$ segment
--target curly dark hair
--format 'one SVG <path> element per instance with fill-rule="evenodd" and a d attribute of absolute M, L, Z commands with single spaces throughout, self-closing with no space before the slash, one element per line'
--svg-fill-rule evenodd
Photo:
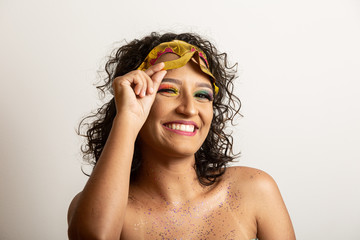
<path fill-rule="evenodd" d="M 108 61 L 105 66 L 105 70 L 107 74 L 103 84 L 96 87 L 104 97 L 108 93 L 113 94 L 112 89 L 112 83 L 115 78 L 138 68 L 148 54 L 153 48 L 161 43 L 176 40 L 182 40 L 200 48 L 206 54 L 211 72 L 215 78 L 219 91 L 213 101 L 213 107 L 214 111 L 211 126 L 208 134 L 204 142 L 200 148 L 195 154 L 195 162 L 194 167 L 200 183 L 206 186 L 211 185 L 216 182 L 216 179 L 225 173 L 227 164 L 235 159 L 239 155 L 234 153 L 232 149 L 233 143 L 233 139 L 230 133 L 225 132 L 226 124 L 230 121 L 233 126 L 233 120 L 235 115 L 239 114 L 241 103 L 238 97 L 233 94 L 234 85 L 233 81 L 236 77 L 237 64 L 229 66 L 226 53 L 219 53 L 212 43 L 193 33 L 185 33 L 179 34 L 171 33 L 161 34 L 154 32 L 140 40 L 136 39 L 114 51 L 110 56 Z M 88 138 L 85 144 L 81 148 L 85 160 L 89 163 L 95 166 L 100 156 L 109 135 L 116 112 L 115 101 L 113 98 L 94 113 L 84 118 L 80 123 L 78 129 L 78 135 Z M 141 165 L 141 153 L 139 149 L 138 139 L 136 139 L 131 170 L 131 179 L 133 179 Z M 81 128 L 86 127 L 86 133 L 81 135 Z"/>

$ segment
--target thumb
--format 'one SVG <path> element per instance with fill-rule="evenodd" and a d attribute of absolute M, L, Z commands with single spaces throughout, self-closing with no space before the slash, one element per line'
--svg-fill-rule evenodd
<path fill-rule="evenodd" d="M 145 69 L 145 73 L 151 77 L 155 74 L 163 69 L 165 65 L 164 62 L 159 62 L 161 63 L 158 63 L 152 66 L 146 70 Z"/>

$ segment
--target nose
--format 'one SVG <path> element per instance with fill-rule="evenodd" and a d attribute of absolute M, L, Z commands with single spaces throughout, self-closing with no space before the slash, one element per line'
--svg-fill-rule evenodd
<path fill-rule="evenodd" d="M 179 99 L 179 103 L 176 109 L 176 112 L 183 115 L 189 116 L 193 116 L 199 113 L 198 112 L 198 111 L 194 97 L 190 94 L 185 94 Z"/>

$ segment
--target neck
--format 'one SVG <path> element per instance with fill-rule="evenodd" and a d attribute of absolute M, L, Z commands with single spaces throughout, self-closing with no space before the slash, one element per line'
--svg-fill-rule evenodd
<path fill-rule="evenodd" d="M 194 167 L 195 159 L 194 155 L 181 157 L 165 155 L 164 153 L 158 153 L 154 150 L 148 151 L 142 148 L 142 165 L 138 171 L 137 176 L 134 182 L 134 186 L 154 198 L 161 199 L 169 204 L 183 203 L 194 199 L 206 189 L 199 183 Z"/>

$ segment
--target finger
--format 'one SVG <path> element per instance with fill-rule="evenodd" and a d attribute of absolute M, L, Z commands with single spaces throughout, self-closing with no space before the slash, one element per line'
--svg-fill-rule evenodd
<path fill-rule="evenodd" d="M 148 76 L 144 74 L 144 75 L 141 76 L 142 84 L 143 82 L 142 86 L 141 91 L 139 96 L 142 97 L 144 97 L 146 94 L 147 90 L 148 80 L 147 81 Z"/>
<path fill-rule="evenodd" d="M 159 63 L 152 66 L 146 70 L 145 71 L 146 74 L 151 77 L 157 72 L 161 71 L 164 67 L 166 65 L 162 62 Z"/>
<path fill-rule="evenodd" d="M 147 94 L 151 95 L 154 91 L 154 86 L 153 81 L 150 77 L 146 75 L 147 76 L 146 80 L 147 78 Z"/>
<path fill-rule="evenodd" d="M 133 81 L 134 86 L 135 84 L 134 89 L 134 91 L 136 95 L 140 95 L 143 87 L 143 79 L 139 76 L 134 76 Z"/>
<path fill-rule="evenodd" d="M 139 84 L 139 88 L 136 89 L 139 97 L 144 97 L 149 90 L 149 82 L 153 83 L 152 82 L 151 78 L 145 73 L 144 72 L 140 72 L 142 73 L 137 76 L 139 83 L 141 82 L 141 84 Z"/>
<path fill-rule="evenodd" d="M 152 76 L 153 83 L 153 87 L 155 92 L 157 91 L 161 82 L 167 73 L 166 69 L 161 71 L 157 72 Z"/>

